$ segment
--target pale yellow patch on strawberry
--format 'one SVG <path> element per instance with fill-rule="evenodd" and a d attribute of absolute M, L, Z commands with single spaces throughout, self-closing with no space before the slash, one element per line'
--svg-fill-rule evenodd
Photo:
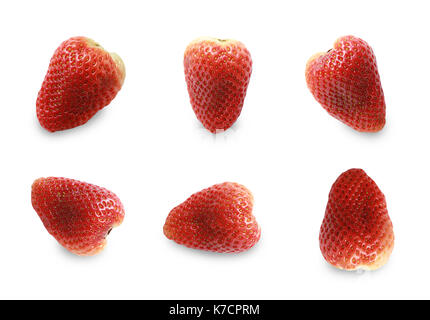
<path fill-rule="evenodd" d="M 97 42 L 92 39 L 88 38 L 85 38 L 85 41 L 88 46 L 88 47 L 97 48 L 106 52 L 110 55 L 116 66 L 119 72 L 120 77 L 119 79 L 120 83 L 121 87 L 124 82 L 126 73 L 125 66 L 124 62 L 118 54 L 114 52 L 108 52 Z"/>

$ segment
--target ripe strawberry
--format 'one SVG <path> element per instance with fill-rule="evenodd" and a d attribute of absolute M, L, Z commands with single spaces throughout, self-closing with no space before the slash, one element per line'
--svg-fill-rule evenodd
<path fill-rule="evenodd" d="M 307 63 L 306 70 L 306 79 L 308 87 L 315 98 L 329 114 L 356 130 L 366 132 L 375 132 L 381 130 L 385 124 L 385 100 L 374 54 L 370 46 L 364 40 L 351 36 L 346 36 L 338 39 L 334 44 L 334 48 L 325 53 L 318 53 L 311 57 Z"/>
<path fill-rule="evenodd" d="M 371 270 L 379 268 L 386 263 L 393 249 L 394 243 L 393 227 L 388 213 L 384 195 L 373 180 L 361 169 L 350 169 L 339 176 L 331 189 L 324 219 L 321 226 L 319 239 L 321 252 L 326 260 L 335 267 L 348 270 L 364 269 Z"/>
<path fill-rule="evenodd" d="M 92 255 L 100 252 L 104 247 L 106 243 L 106 237 L 110 232 L 112 228 L 118 226 L 122 223 L 124 216 L 124 210 L 121 202 L 117 196 L 104 188 L 83 182 L 65 178 L 60 178 L 51 177 L 47 178 L 40 178 L 35 181 L 32 186 L 32 203 L 33 207 L 38 214 L 47 230 L 60 244 L 73 253 L 80 255 Z"/>
<path fill-rule="evenodd" d="M 224 253 L 241 252 L 250 249 L 259 240 L 261 232 L 260 228 L 252 214 L 253 204 L 253 197 L 250 191 L 240 184 L 234 183 L 227 182 L 215 185 L 192 195 L 183 203 L 171 210 L 166 220 L 164 227 L 164 233 L 168 239 L 191 248 Z"/>
<path fill-rule="evenodd" d="M 120 57 L 114 53 L 108 53 L 97 43 L 89 38 L 81 37 L 73 37 L 61 44 L 57 49 L 51 59 L 49 67 L 36 102 L 37 116 L 42 127 L 52 132 L 73 128 L 85 124 L 98 111 L 109 104 L 120 90 L 125 78 L 125 67 Z"/>
<path fill-rule="evenodd" d="M 211 38 L 199 38 L 190 43 L 186 49 L 184 56 L 184 64 L 185 76 L 192 107 L 197 117 L 204 127 L 213 133 L 225 130 L 231 127 L 240 115 L 244 101 L 252 70 L 252 62 L 250 54 L 246 48 L 241 42 L 234 40 L 223 40 Z"/>

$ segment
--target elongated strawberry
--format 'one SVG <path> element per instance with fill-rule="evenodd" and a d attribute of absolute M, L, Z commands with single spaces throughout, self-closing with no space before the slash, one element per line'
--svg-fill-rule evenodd
<path fill-rule="evenodd" d="M 57 49 L 51 59 L 48 70 L 38 95 L 36 106 L 37 116 L 42 127 L 51 132 L 73 128 L 84 124 L 100 110 L 111 102 L 121 88 L 125 77 L 125 67 L 120 57 L 114 53 L 108 53 L 97 43 L 89 38 L 81 37 L 73 37 L 62 43 Z"/>
<path fill-rule="evenodd" d="M 388 214 L 385 197 L 373 180 L 361 169 L 350 169 L 339 176 L 333 185 L 331 189 L 324 219 L 321 226 L 319 239 L 321 252 L 326 260 L 335 267 L 348 270 L 365 269 L 371 270 L 379 268 L 386 263 L 393 249 L 394 243 L 394 236 L 392 223 Z"/>
<path fill-rule="evenodd" d="M 106 243 L 106 237 L 114 227 L 118 226 L 122 223 L 124 216 L 124 210 L 121 202 L 115 194 L 101 187 L 71 179 L 64 178 L 48 177 L 50 178 L 39 178 L 33 183 L 31 196 L 33 207 L 41 219 L 48 232 L 63 246 L 70 251 L 78 255 L 92 255 L 100 252 L 104 247 Z"/>
<path fill-rule="evenodd" d="M 309 59 L 306 68 L 306 79 L 308 87 L 315 98 L 329 114 L 358 131 L 373 132 L 381 130 L 385 124 L 385 114 L 386 110 L 385 101 L 374 53 L 370 46 L 363 40 L 353 36 L 346 36 L 338 39 L 334 44 L 334 48 L 325 53 L 317 53 Z"/>
<path fill-rule="evenodd" d="M 204 127 L 213 133 L 225 130 L 231 127 L 240 115 L 243 105 L 252 70 L 252 60 L 249 52 L 241 42 L 234 40 L 225 40 L 210 38 L 199 38 L 190 43 L 186 49 L 184 56 L 184 64 L 185 76 L 192 107 L 197 117 Z"/>
<path fill-rule="evenodd" d="M 164 233 L 166 237 L 178 243 L 191 248 L 217 252 L 241 252 L 249 249 L 259 240 L 261 232 L 259 227 L 252 213 L 253 205 L 253 197 L 250 191 L 243 186 L 236 183 L 226 182 L 227 183 L 218 184 L 203 190 L 192 195 L 183 203 L 171 210 L 166 220 L 164 227 Z"/>

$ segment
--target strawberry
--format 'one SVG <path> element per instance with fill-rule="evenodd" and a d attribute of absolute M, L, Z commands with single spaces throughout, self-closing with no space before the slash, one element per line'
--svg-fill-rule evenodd
<path fill-rule="evenodd" d="M 381 130 L 385 124 L 385 101 L 374 53 L 369 45 L 363 40 L 353 36 L 346 36 L 338 39 L 334 44 L 334 48 L 325 53 L 318 53 L 311 57 L 307 63 L 306 70 L 306 79 L 308 87 L 315 98 L 329 114 L 356 130 L 364 132 L 375 132 Z"/>
<path fill-rule="evenodd" d="M 234 40 L 225 40 L 210 38 L 199 38 L 190 43 L 185 51 L 184 58 L 184 68 L 186 81 L 192 107 L 197 117 L 204 127 L 213 133 L 225 130 L 231 127 L 240 115 L 243 105 L 252 70 L 252 60 L 249 52 L 241 42 Z"/>
<path fill-rule="evenodd" d="M 73 37 L 63 43 L 58 47 L 50 61 L 49 67 L 37 99 L 36 106 L 37 116 L 42 127 L 52 132 L 73 128 L 84 124 L 101 109 L 106 106 L 113 100 L 123 84 L 125 76 L 125 67 L 120 57 L 114 53 L 108 53 L 97 43 L 89 38 L 81 37 Z"/>
<path fill-rule="evenodd" d="M 194 194 L 181 204 L 173 209 L 169 214 L 164 225 L 164 233 L 167 238 L 185 246 L 191 248 L 224 253 L 241 252 L 249 249 L 256 244 L 260 237 L 261 231 L 252 213 L 253 205 L 253 197 L 250 191 L 242 185 L 235 183 L 226 182 L 224 183 L 215 185 Z"/>
<path fill-rule="evenodd" d="M 115 194 L 101 187 L 71 179 L 64 178 L 48 177 L 50 178 L 40 178 L 35 181 L 32 186 L 32 203 L 33 207 L 41 219 L 48 232 L 63 246 L 71 252 L 80 255 L 93 255 L 100 252 L 104 247 L 106 243 L 106 237 L 110 232 L 112 228 L 118 226 L 122 223 L 124 216 L 124 211 L 122 203 Z"/>
<path fill-rule="evenodd" d="M 389 216 L 384 195 L 373 180 L 361 169 L 350 169 L 339 176 L 333 185 L 331 189 L 324 219 L 321 226 L 319 238 L 321 252 L 326 260 L 335 267 L 348 270 L 364 269 L 371 270 L 379 268 L 386 263 L 393 249 L 394 243 L 394 236 L 392 223 Z"/>

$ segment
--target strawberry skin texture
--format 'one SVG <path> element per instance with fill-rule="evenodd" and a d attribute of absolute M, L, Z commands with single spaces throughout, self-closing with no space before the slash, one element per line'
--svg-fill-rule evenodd
<path fill-rule="evenodd" d="M 100 252 L 104 247 L 106 243 L 106 237 L 110 232 L 112 228 L 118 226 L 122 223 L 124 216 L 124 208 L 119 198 L 113 193 L 101 187 L 71 179 L 64 178 L 51 177 L 47 178 L 39 178 L 33 183 L 31 196 L 33 207 L 41 219 L 48 232 L 63 246 L 72 253 L 79 255 L 93 255 Z"/>
<path fill-rule="evenodd" d="M 89 38 L 81 37 L 73 37 L 63 42 L 56 50 L 50 62 L 48 70 L 37 98 L 36 109 L 38 119 L 42 127 L 52 132 L 73 128 L 84 124 L 100 110 L 111 102 L 121 88 L 125 77 L 125 68 L 120 56 L 108 53 L 98 44 Z"/>
<path fill-rule="evenodd" d="M 394 235 L 392 223 L 388 214 L 385 197 L 376 184 L 362 169 L 350 169 L 339 176 L 333 185 L 331 189 L 324 219 L 321 226 L 319 238 L 321 252 L 328 263 L 340 269 L 351 270 L 361 269 L 372 270 L 379 268 L 386 263 L 393 249 L 394 243 Z"/>
<path fill-rule="evenodd" d="M 244 251 L 249 249 L 256 244 L 260 237 L 261 231 L 252 213 L 253 205 L 253 197 L 250 191 L 242 185 L 236 183 L 226 182 L 221 184 L 217 184 L 194 194 L 181 204 L 173 209 L 169 214 L 167 218 L 163 229 L 164 233 L 167 238 L 187 247 L 197 249 L 222 253 L 235 253 Z"/>
<path fill-rule="evenodd" d="M 184 68 L 186 81 L 192 107 L 198 119 L 206 129 L 213 133 L 223 131 L 231 127 L 240 115 L 243 105 L 252 70 L 252 60 L 249 52 L 241 42 L 234 40 L 223 40 L 211 38 L 199 38 L 189 44 L 185 51 L 184 58 Z"/>
<path fill-rule="evenodd" d="M 306 67 L 306 79 L 308 87 L 315 98 L 329 114 L 357 131 L 366 132 L 375 132 L 381 130 L 385 124 L 385 115 L 386 109 L 384 95 L 379 75 L 375 56 L 371 47 L 363 40 L 353 36 L 344 36 L 335 41 L 334 48 L 326 53 L 319 53 L 310 58 Z"/>

